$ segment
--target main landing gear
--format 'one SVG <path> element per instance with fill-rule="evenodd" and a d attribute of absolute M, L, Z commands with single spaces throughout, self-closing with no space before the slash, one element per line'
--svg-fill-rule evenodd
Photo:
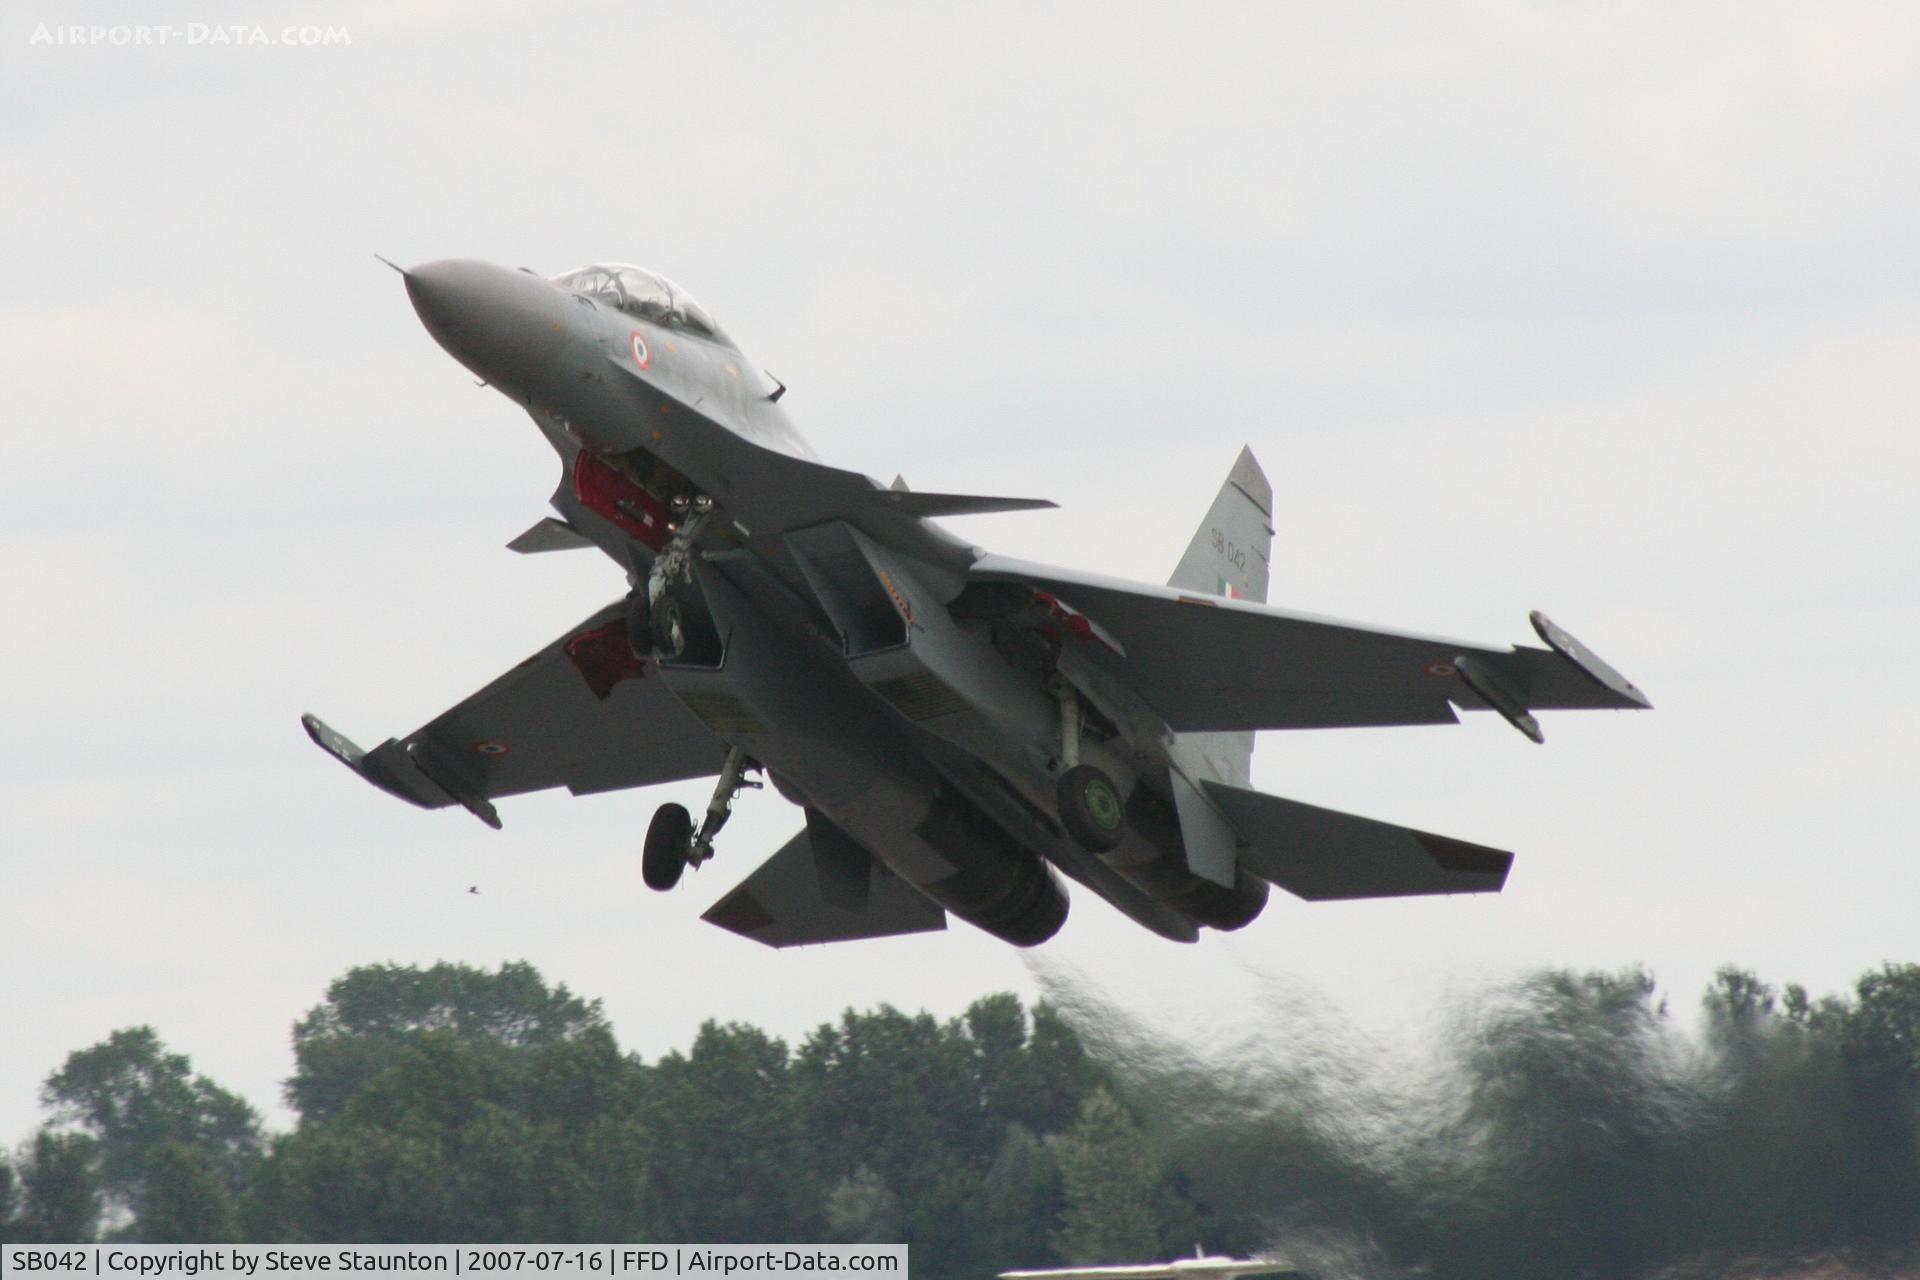
<path fill-rule="evenodd" d="M 1060 818 L 1072 838 L 1082 847 L 1093 852 L 1108 852 L 1118 847 L 1124 838 L 1125 810 L 1117 788 L 1109 776 L 1094 765 L 1081 764 L 1066 771 L 1058 781 L 1056 794 Z"/>
<path fill-rule="evenodd" d="M 760 767 L 736 747 L 726 757 L 703 821 L 696 834 L 688 810 L 680 804 L 661 805 L 650 823 L 643 848 L 642 873 L 646 886 L 659 892 L 674 888 L 689 865 L 697 866 L 714 856 L 713 841 L 729 819 L 734 798 L 742 789 L 758 789 L 765 784 L 745 778 L 746 771 Z"/>
<path fill-rule="evenodd" d="M 1083 718 L 1079 693 L 1066 679 L 1056 674 L 1050 683 L 1060 710 L 1060 739 L 1058 759 L 1063 771 L 1056 785 L 1057 808 L 1063 825 L 1075 842 L 1088 851 L 1099 853 L 1110 852 L 1122 843 L 1125 833 L 1125 807 L 1117 786 L 1101 768 L 1078 761 Z"/>

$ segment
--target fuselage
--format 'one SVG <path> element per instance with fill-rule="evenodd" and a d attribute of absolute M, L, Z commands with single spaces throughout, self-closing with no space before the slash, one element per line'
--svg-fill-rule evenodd
<path fill-rule="evenodd" d="M 1067 913 L 1057 867 L 1164 936 L 1191 941 L 1199 924 L 1235 928 L 1259 914 L 1266 888 L 1252 879 L 1228 889 L 1188 872 L 1170 791 L 1185 745 L 1121 689 L 1099 689 L 1074 661 L 1074 646 L 1100 642 L 1051 603 L 969 585 L 967 570 L 981 552 L 900 504 L 868 477 L 822 464 L 781 407 L 781 391 L 686 294 L 650 272 L 615 265 L 584 268 L 553 279 L 476 261 L 432 262 L 404 273 L 415 306 L 434 339 L 481 379 L 525 408 L 563 462 L 554 508 L 639 585 L 674 536 L 695 529 L 691 585 L 711 644 L 637 664 L 622 677 L 661 680 L 719 737 L 766 770 L 778 788 L 954 914 L 1014 943 L 1033 944 L 1053 934 Z M 1064 833 L 1055 805 L 1055 782 L 1075 762 L 1094 763 L 1117 783 L 1129 817 L 1121 846 L 1095 856 Z"/>

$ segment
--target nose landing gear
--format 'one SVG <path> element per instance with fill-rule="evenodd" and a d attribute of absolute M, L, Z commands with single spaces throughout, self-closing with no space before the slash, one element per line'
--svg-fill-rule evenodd
<path fill-rule="evenodd" d="M 712 622 L 698 602 L 691 571 L 697 537 L 715 509 L 711 497 L 701 496 L 690 499 L 676 499 L 673 505 L 681 518 L 670 539 L 655 557 L 643 588 L 637 585 L 628 600 L 628 641 L 637 656 L 654 656 L 667 661 L 684 660 L 702 664 L 718 662 L 720 644 Z"/>
<path fill-rule="evenodd" d="M 747 770 L 761 768 L 737 748 L 730 749 L 700 827 L 696 834 L 687 808 L 678 804 L 661 805 L 650 824 L 643 848 L 642 876 L 649 888 L 662 892 L 676 886 L 688 866 L 698 866 L 714 856 L 713 841 L 729 819 L 734 799 L 742 789 L 759 789 L 765 784 L 745 778 Z"/>

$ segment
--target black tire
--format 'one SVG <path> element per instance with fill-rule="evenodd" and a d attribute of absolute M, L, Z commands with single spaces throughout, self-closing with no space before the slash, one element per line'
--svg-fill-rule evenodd
<path fill-rule="evenodd" d="M 659 807 L 650 824 L 645 840 L 643 852 L 643 879 L 649 888 L 660 892 L 672 889 L 679 881 L 688 863 L 693 833 L 693 825 L 688 810 L 679 804 L 667 804 Z"/>
<path fill-rule="evenodd" d="M 1061 819 L 1071 837 L 1082 847 L 1095 853 L 1111 851 L 1119 846 L 1125 836 L 1125 807 L 1117 787 L 1103 771 L 1092 765 L 1078 765 L 1062 775 L 1057 785 L 1057 802 Z"/>

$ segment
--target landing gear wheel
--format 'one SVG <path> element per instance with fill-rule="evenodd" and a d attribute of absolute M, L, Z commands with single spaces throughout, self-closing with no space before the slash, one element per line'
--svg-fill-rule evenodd
<path fill-rule="evenodd" d="M 1070 769 L 1061 776 L 1057 785 L 1057 799 L 1060 816 L 1070 835 L 1081 847 L 1094 852 L 1106 852 L 1117 848 L 1124 837 L 1125 809 L 1117 788 L 1111 779 L 1097 767 L 1083 764 Z"/>
<path fill-rule="evenodd" d="M 644 881 L 652 890 L 663 891 L 673 888 L 679 881 L 687 865 L 692 842 L 693 826 L 688 810 L 679 804 L 666 804 L 659 807 L 650 824 L 644 843 L 642 871 Z"/>

